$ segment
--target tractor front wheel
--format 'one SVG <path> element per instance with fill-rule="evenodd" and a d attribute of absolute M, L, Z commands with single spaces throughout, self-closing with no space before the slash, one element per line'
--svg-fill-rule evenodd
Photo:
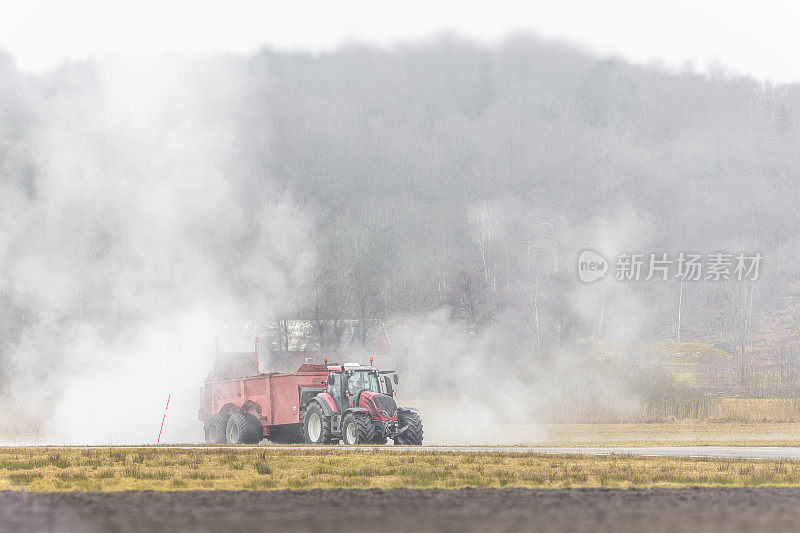
<path fill-rule="evenodd" d="M 308 406 L 303 416 L 303 439 L 306 444 L 328 444 L 331 440 L 330 419 L 324 413 L 321 407 L 316 402 L 312 402 Z"/>
<path fill-rule="evenodd" d="M 407 426 L 407 430 L 396 436 L 393 442 L 397 445 L 421 445 L 423 440 L 423 428 L 421 419 L 419 415 L 412 411 L 399 412 L 398 423 L 403 427 Z"/>
<path fill-rule="evenodd" d="M 204 429 L 205 433 L 205 440 L 207 444 L 226 444 L 226 429 L 228 420 L 230 415 L 222 413 L 217 413 L 213 415 L 206 421 Z"/>
<path fill-rule="evenodd" d="M 249 413 L 237 413 L 230 416 L 226 428 L 226 439 L 228 444 L 255 444 L 261 441 L 263 437 L 263 430 L 258 418 Z"/>
<path fill-rule="evenodd" d="M 375 436 L 375 429 L 370 419 L 364 416 L 357 416 L 352 413 L 345 415 L 342 430 L 342 440 L 345 445 L 368 444 L 372 442 Z"/>

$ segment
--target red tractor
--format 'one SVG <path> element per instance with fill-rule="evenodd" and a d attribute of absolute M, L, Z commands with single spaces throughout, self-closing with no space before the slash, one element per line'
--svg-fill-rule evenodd
<path fill-rule="evenodd" d="M 422 422 L 416 409 L 396 406 L 393 387 L 399 382 L 395 371 L 382 371 L 355 363 L 337 364 L 302 364 L 296 372 L 288 374 L 274 373 L 262 374 L 257 372 L 257 358 L 254 354 L 218 354 L 215 370 L 206 380 L 202 390 L 199 417 L 204 423 L 206 443 L 255 444 L 265 437 L 274 442 L 291 443 L 328 444 L 342 442 L 346 444 L 385 444 L 390 437 L 396 444 L 421 445 L 423 438 Z M 220 364 L 226 359 L 239 364 Z M 232 377 L 231 370 L 236 374 L 249 377 Z"/>

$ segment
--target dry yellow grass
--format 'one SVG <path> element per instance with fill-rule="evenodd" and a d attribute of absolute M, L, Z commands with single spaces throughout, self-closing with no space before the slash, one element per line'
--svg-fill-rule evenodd
<path fill-rule="evenodd" d="M 261 447 L 257 448 L 187 450 L 164 448 L 90 449 L 0 449 L 0 489 L 41 491 L 195 490 L 350 488 L 418 488 L 497 487 L 510 486 L 559 488 L 574 487 L 793 486 L 800 486 L 800 461 L 783 461 L 613 456 L 560 456 L 528 454 L 444 452 L 382 452 L 347 450 L 280 450 Z"/>
<path fill-rule="evenodd" d="M 736 398 L 719 398 L 715 404 L 709 406 L 705 416 L 709 421 L 727 422 L 731 421 L 742 422 L 777 422 L 800 421 L 800 399 L 794 398 L 760 398 L 756 399 Z"/>
<path fill-rule="evenodd" d="M 749 423 L 800 424 L 800 398 L 738 398 L 699 396 L 671 392 L 638 405 L 619 407 L 597 404 L 576 404 L 555 400 L 546 405 L 530 408 L 530 419 L 540 424 L 666 424 L 690 422 L 699 423 Z M 437 425 L 447 428 L 451 413 L 461 408 L 458 399 L 436 398 L 412 398 L 403 400 L 403 404 L 414 405 L 429 419 L 434 419 Z M 507 420 L 497 419 L 496 424 L 516 424 L 517 420 L 513 416 Z"/>
<path fill-rule="evenodd" d="M 578 446 L 610 446 L 725 445 L 748 446 L 800 446 L 800 423 L 722 423 L 690 421 L 667 423 L 553 424 L 542 425 L 540 431 L 546 436 L 540 444 Z"/>

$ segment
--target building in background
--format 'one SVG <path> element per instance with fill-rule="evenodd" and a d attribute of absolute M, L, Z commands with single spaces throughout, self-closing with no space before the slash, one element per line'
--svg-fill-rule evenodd
<path fill-rule="evenodd" d="M 368 363 L 369 357 L 381 358 L 385 365 L 390 353 L 390 344 L 383 322 L 378 320 L 365 321 L 350 319 L 324 320 L 299 320 L 251 321 L 228 321 L 220 324 L 215 348 L 216 356 L 238 354 L 231 361 L 240 361 L 242 371 L 253 373 L 255 368 L 261 372 L 293 372 L 303 363 L 322 363 L 324 357 L 333 362 L 343 362 L 347 361 Z"/>

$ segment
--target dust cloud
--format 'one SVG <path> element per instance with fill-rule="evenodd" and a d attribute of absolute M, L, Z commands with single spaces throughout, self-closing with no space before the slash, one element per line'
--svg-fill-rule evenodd
<path fill-rule="evenodd" d="M 252 316 L 269 317 L 303 283 L 314 260 L 314 249 L 295 245 L 307 239 L 309 216 L 261 174 L 258 206 L 248 200 L 247 178 L 255 171 L 243 168 L 239 155 L 242 139 L 235 120 L 246 88 L 237 84 L 237 62 L 194 65 L 191 61 L 165 60 L 141 62 L 132 59 L 70 66 L 45 78 L 30 85 L 42 93 L 31 96 L 43 107 L 32 120 L 23 145 L 37 178 L 30 191 L 14 180 L 1 179 L 0 258 L 0 292 L 10 296 L 17 310 L 14 341 L 5 350 L 0 433 L 17 441 L 71 443 L 155 443 L 168 395 L 173 395 L 162 442 L 195 442 L 203 435 L 197 416 L 199 388 L 212 363 L 212 338 L 219 320 Z"/>
<path fill-rule="evenodd" d="M 642 413 L 645 399 L 637 383 L 637 367 L 630 354 L 610 361 L 595 337 L 611 323 L 621 339 L 636 342 L 650 321 L 648 306 L 631 286 L 583 285 L 576 281 L 574 270 L 563 271 L 556 287 L 538 287 L 534 276 L 525 277 L 525 267 L 535 270 L 530 264 L 523 266 L 516 282 L 520 287 L 519 297 L 507 308 L 496 310 L 490 321 L 480 303 L 492 297 L 493 287 L 481 287 L 476 278 L 465 279 L 456 303 L 431 313 L 400 318 L 393 322 L 391 342 L 407 368 L 403 377 L 410 381 L 400 389 L 399 405 L 418 405 L 426 418 L 426 442 L 433 444 L 532 444 L 548 440 L 547 423 L 627 420 Z M 576 226 L 562 249 L 539 251 L 524 261 L 551 261 L 553 253 L 575 256 L 590 242 L 610 258 L 615 251 L 642 247 L 649 225 L 628 208 L 618 213 L 589 219 Z M 481 253 L 489 280 L 497 275 L 498 254 L 513 247 L 519 231 L 532 216 L 520 203 L 506 199 L 496 204 L 482 203 L 473 210 L 471 235 Z M 557 342 L 546 338 L 546 331 L 575 328 L 580 323 L 586 335 L 577 340 Z M 456 315 L 460 312 L 478 318 L 470 325 Z"/>
<path fill-rule="evenodd" d="M 343 348 L 342 320 L 358 323 L 359 332 L 386 330 L 391 349 L 386 363 L 401 371 L 400 403 L 421 408 L 428 443 L 519 443 L 545 440 L 547 423 L 641 421 L 698 418 L 705 400 L 721 397 L 785 398 L 796 395 L 800 365 L 797 323 L 798 190 L 790 183 L 800 170 L 796 147 L 800 107 L 796 85 L 775 86 L 750 79 L 637 65 L 521 34 L 490 47 L 449 36 L 386 49 L 352 44 L 324 53 L 262 51 L 246 56 L 117 58 L 71 63 L 38 75 L 20 72 L 8 56 L 0 56 L 0 422 L 0 441 L 92 443 L 154 442 L 168 395 L 172 395 L 164 442 L 197 442 L 203 434 L 197 416 L 199 387 L 209 370 L 219 323 L 300 319 L 317 325 L 319 352 L 369 352 L 370 342 Z M 589 247 L 611 260 L 619 253 L 760 252 L 769 260 L 759 282 L 686 283 L 675 280 L 581 283 L 574 270 L 579 253 Z M 675 368 L 674 361 L 691 361 L 691 380 Z M 223 351 L 250 349 L 249 338 L 243 345 L 223 344 Z"/>

